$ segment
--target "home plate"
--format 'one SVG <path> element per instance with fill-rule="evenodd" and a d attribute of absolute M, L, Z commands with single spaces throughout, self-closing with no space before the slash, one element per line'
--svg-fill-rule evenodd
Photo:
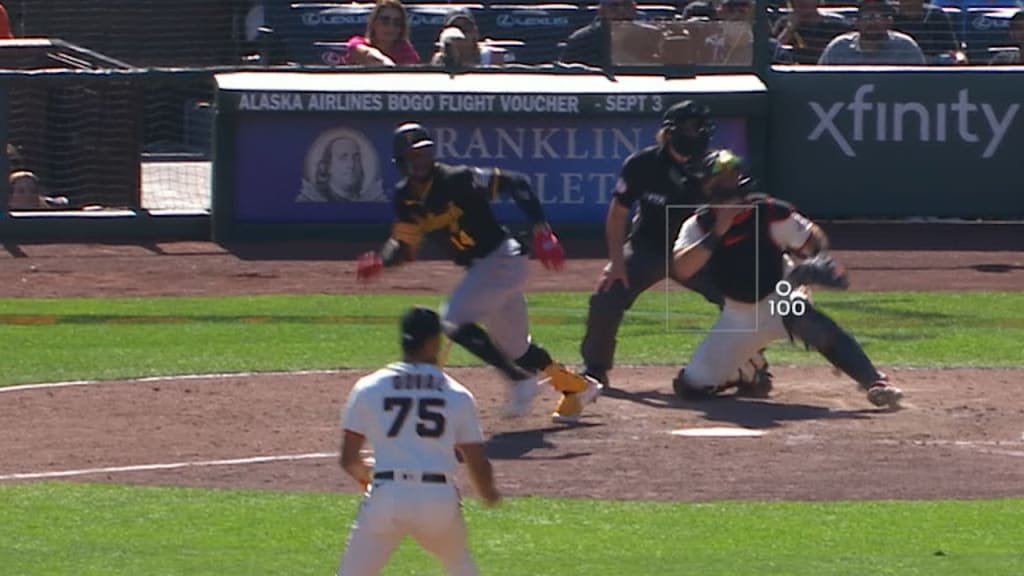
<path fill-rule="evenodd" d="M 766 432 L 759 430 L 755 430 L 744 428 L 722 427 L 712 427 L 708 428 L 699 428 L 679 429 L 670 431 L 670 434 L 678 436 L 695 437 L 756 437 L 763 436 Z"/>

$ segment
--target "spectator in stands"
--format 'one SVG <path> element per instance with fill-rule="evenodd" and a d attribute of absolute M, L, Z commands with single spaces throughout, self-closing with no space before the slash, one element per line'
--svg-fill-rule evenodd
<path fill-rule="evenodd" d="M 773 34 L 782 45 L 791 45 L 793 58 L 798 64 L 816 64 L 825 48 L 834 37 L 851 31 L 851 25 L 839 16 L 823 13 L 818 8 L 820 0 L 791 0 L 790 5 L 791 12 L 776 22 Z"/>
<path fill-rule="evenodd" d="M 884 0 L 861 0 L 857 17 L 857 31 L 844 34 L 833 39 L 822 54 L 819 64 L 830 65 L 922 65 L 926 63 L 924 55 L 917 43 L 908 35 L 892 30 L 893 8 Z"/>
<path fill-rule="evenodd" d="M 611 28 L 608 22 L 617 21 L 632 21 L 635 17 L 637 3 L 633 0 L 600 0 L 597 15 L 594 21 L 586 26 L 575 31 L 569 36 L 562 54 L 560 61 L 564 63 L 579 63 L 602 68 L 610 68 L 612 64 L 611 43 Z"/>
<path fill-rule="evenodd" d="M 966 58 L 949 17 L 941 8 L 927 3 L 923 0 L 897 0 L 897 11 L 893 18 L 893 28 L 912 37 L 930 62 L 966 63 Z"/>
<path fill-rule="evenodd" d="M 461 29 L 453 25 L 442 30 L 438 40 L 439 48 L 431 60 L 431 64 L 452 69 L 463 69 L 472 68 L 480 65 L 481 59 L 479 45 Z"/>
<path fill-rule="evenodd" d="M 378 0 L 368 18 L 365 36 L 354 36 L 348 42 L 346 55 L 343 60 L 344 64 L 392 66 L 414 65 L 422 61 L 409 39 L 407 10 L 399 0 Z"/>
<path fill-rule="evenodd" d="M 70 203 L 66 197 L 52 197 L 44 195 L 40 186 L 38 177 L 33 172 L 27 171 L 17 171 L 10 174 L 9 180 L 10 190 L 10 196 L 8 200 L 8 206 L 10 210 L 42 210 L 65 207 Z"/>
<path fill-rule="evenodd" d="M 754 4 L 753 0 L 720 0 L 716 12 L 718 19 L 725 21 L 741 21 L 753 23 L 754 11 Z"/>
<path fill-rule="evenodd" d="M 481 65 L 500 65 L 504 63 L 503 52 L 489 45 L 487 41 L 481 41 L 478 27 L 475 19 L 468 10 L 456 10 L 447 16 L 438 39 L 438 50 L 431 59 L 431 64 L 440 66 L 460 68 L 469 68 Z"/>
<path fill-rule="evenodd" d="M 8 14 L 2 2 L 0 2 L 0 39 L 13 39 L 14 37 L 10 27 Z"/>

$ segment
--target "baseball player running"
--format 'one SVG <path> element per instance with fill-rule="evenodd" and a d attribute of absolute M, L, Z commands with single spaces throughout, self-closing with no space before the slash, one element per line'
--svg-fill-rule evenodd
<path fill-rule="evenodd" d="M 704 270 L 683 279 L 672 273 L 667 263 L 671 243 L 683 220 L 692 213 L 692 209 L 665 207 L 687 205 L 694 207 L 704 202 L 701 192 L 701 172 L 693 169 L 707 150 L 715 128 L 707 107 L 688 100 L 673 105 L 665 111 L 656 144 L 634 153 L 624 163 L 608 210 L 605 230 L 609 261 L 590 300 L 585 335 L 580 348 L 585 374 L 607 386 L 609 382 L 608 372 L 612 369 L 618 330 L 625 313 L 643 292 L 666 277 L 667 272 L 679 283 L 703 295 L 705 299 L 721 307 L 724 301 L 721 293 Z M 767 363 L 760 351 L 756 351 L 734 376 L 741 391 L 771 387 Z M 627 239 L 627 221 L 634 206 L 638 207 Z"/>
<path fill-rule="evenodd" d="M 437 366 L 442 330 L 439 316 L 431 310 L 417 307 L 408 311 L 401 319 L 401 343 L 404 359 L 359 380 L 350 393 L 343 414 L 342 468 L 365 488 L 365 496 L 354 523 L 338 572 L 339 576 L 377 576 L 398 544 L 408 535 L 441 560 L 450 576 L 474 576 L 479 574 L 468 549 L 459 493 L 455 483 L 458 451 L 466 465 L 479 498 L 490 507 L 501 499 L 494 485 L 492 467 L 485 454 L 483 437 L 473 394 Z M 364 461 L 359 454 L 368 439 L 374 450 L 374 462 Z"/>
<path fill-rule="evenodd" d="M 453 166 L 436 161 L 434 145 L 427 130 L 418 123 L 404 123 L 396 129 L 393 141 L 393 160 L 403 176 L 394 198 L 395 221 L 390 238 L 379 252 L 370 252 L 360 257 L 356 273 L 358 279 L 370 279 L 382 270 L 414 259 L 424 235 L 437 232 L 445 236 L 455 263 L 468 269 L 442 309 L 446 336 L 501 372 L 510 383 L 505 415 L 513 418 L 526 414 L 538 388 L 538 375 L 543 374 L 562 396 L 551 417 L 557 423 L 576 423 L 585 407 L 600 394 L 601 383 L 573 372 L 553 360 L 548 352 L 529 338 L 527 303 L 523 293 L 528 275 L 528 262 L 525 248 L 496 219 L 490 202 L 500 194 L 510 196 L 533 223 L 533 251 L 547 268 L 560 269 L 565 259 L 562 247 L 546 221 L 540 201 L 532 191 L 527 175 L 493 168 Z"/>
<path fill-rule="evenodd" d="M 903 395 L 872 363 L 854 338 L 813 305 L 807 294 L 806 284 L 818 284 L 842 288 L 848 285 L 845 273 L 826 253 L 828 242 L 823 231 L 789 204 L 766 195 L 747 193 L 753 184 L 741 176 L 741 159 L 726 149 L 708 153 L 702 162 L 707 175 L 702 192 L 711 205 L 697 211 L 682 224 L 673 251 L 673 268 L 679 277 L 688 278 L 704 267 L 725 297 L 724 309 L 705 339 L 700 343 L 686 367 L 677 376 L 672 385 L 677 394 L 690 399 L 713 395 L 728 388 L 730 376 L 744 359 L 775 340 L 794 337 L 822 354 L 827 360 L 857 382 L 873 405 L 897 408 Z M 795 296 L 779 282 L 785 280 L 800 291 Z M 787 264 L 787 255 L 807 260 L 793 266 Z"/>

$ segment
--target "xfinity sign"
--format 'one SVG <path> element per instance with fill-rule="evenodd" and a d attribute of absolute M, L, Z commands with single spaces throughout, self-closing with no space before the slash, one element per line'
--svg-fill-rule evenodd
<path fill-rule="evenodd" d="M 875 91 L 875 84 L 863 84 L 858 87 L 850 100 L 827 103 L 812 101 L 808 104 L 815 117 L 816 125 L 807 137 L 808 141 L 816 141 L 823 138 L 831 139 L 846 157 L 856 157 L 859 142 L 909 142 L 938 143 L 958 141 L 979 146 L 981 158 L 991 158 L 997 153 L 1020 108 L 1020 104 L 1014 103 L 999 109 L 991 104 L 972 100 L 968 89 L 962 89 L 947 101 L 932 100 L 927 102 L 906 101 L 902 102 L 873 100 L 872 95 Z"/>

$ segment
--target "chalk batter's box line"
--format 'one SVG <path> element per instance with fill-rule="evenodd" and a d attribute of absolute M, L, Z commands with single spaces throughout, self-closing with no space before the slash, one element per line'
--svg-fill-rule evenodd
<path fill-rule="evenodd" d="M 759 206 L 755 204 L 745 203 L 742 204 L 666 204 L 665 209 L 665 236 L 669 243 L 670 249 L 666 252 L 665 271 L 665 279 L 671 279 L 671 267 L 672 253 L 676 238 L 670 235 L 669 224 L 670 209 L 682 209 L 694 212 L 701 208 L 729 208 L 736 207 L 753 209 L 755 220 L 755 254 L 760 254 Z M 664 291 L 665 295 L 665 309 L 666 333 L 689 334 L 695 333 L 704 334 L 712 332 L 729 333 L 755 334 L 759 332 L 760 306 L 760 298 L 755 302 L 754 311 L 754 329 L 716 329 L 712 328 L 708 329 L 672 329 L 670 319 L 669 294 L 669 282 L 666 282 Z M 758 297 L 759 258 L 755 258 L 754 293 Z"/>

